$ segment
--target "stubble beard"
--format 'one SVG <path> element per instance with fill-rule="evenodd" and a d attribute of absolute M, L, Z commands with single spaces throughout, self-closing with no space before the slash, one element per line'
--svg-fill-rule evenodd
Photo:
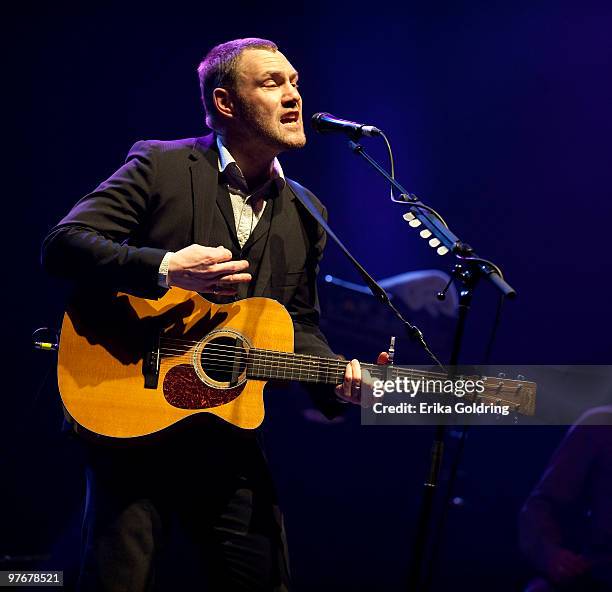
<path fill-rule="evenodd" d="M 281 122 L 277 122 L 277 127 L 265 117 L 260 116 L 258 112 L 249 104 L 243 101 L 238 102 L 239 125 L 241 128 L 241 135 L 246 138 L 253 140 L 258 144 L 263 145 L 279 153 L 288 150 L 298 149 L 304 147 L 306 143 L 306 138 L 302 127 L 298 130 L 283 130 Z"/>

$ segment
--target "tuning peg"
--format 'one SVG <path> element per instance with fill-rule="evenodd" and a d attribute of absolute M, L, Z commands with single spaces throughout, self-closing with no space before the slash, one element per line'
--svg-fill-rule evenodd
<path fill-rule="evenodd" d="M 419 232 L 420 236 L 425 239 L 429 238 L 432 234 L 432 232 L 428 229 L 424 229 Z"/>
<path fill-rule="evenodd" d="M 449 249 L 445 246 L 440 246 L 439 248 L 438 246 L 437 253 L 438 255 L 442 256 L 448 253 L 449 251 Z"/>
<path fill-rule="evenodd" d="M 520 381 L 524 381 L 525 380 L 525 376 L 521 374 L 518 374 L 516 378 L 516 379 Z"/>
<path fill-rule="evenodd" d="M 498 378 L 503 379 L 505 379 L 506 378 L 506 374 L 503 372 L 499 372 L 498 374 Z"/>

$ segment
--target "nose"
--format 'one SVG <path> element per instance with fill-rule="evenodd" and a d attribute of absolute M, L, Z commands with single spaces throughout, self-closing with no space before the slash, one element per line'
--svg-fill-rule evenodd
<path fill-rule="evenodd" d="M 283 96 L 283 106 L 288 107 L 292 106 L 296 106 L 301 100 L 301 96 L 296 86 L 290 83 L 286 83 L 286 90 Z"/>

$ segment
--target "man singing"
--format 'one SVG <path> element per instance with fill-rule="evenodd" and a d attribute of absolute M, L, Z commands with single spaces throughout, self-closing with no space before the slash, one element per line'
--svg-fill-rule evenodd
<path fill-rule="evenodd" d="M 309 191 L 286 177 L 276 157 L 284 150 L 304 147 L 305 139 L 297 72 L 272 41 L 251 38 L 231 41 L 212 48 L 198 68 L 207 125 L 214 131 L 209 136 L 172 141 L 141 141 L 134 145 L 123 166 L 91 193 L 80 200 L 46 238 L 43 247 L 43 264 L 52 274 L 76 280 L 80 291 L 96 294 L 120 291 L 151 299 L 160 298 L 171 286 L 199 292 L 219 303 L 258 295 L 277 299 L 289 310 L 294 326 L 296 352 L 336 358 L 319 329 L 316 273 L 327 236 L 297 197 L 309 198 L 325 216 L 325 208 Z M 288 590 L 289 582 L 283 527 L 267 467 L 254 431 L 240 430 L 204 414 L 197 414 L 192 422 L 151 442 L 128 446 L 87 442 L 87 492 L 79 589 L 136 592 L 152 589 L 164 542 L 176 531 L 195 551 L 202 566 L 202 576 L 211 590 Z M 329 418 L 337 415 L 345 402 L 359 403 L 371 391 L 369 377 L 362 378 L 358 361 L 347 363 L 344 383 L 333 389 L 310 389 L 316 404 Z"/>

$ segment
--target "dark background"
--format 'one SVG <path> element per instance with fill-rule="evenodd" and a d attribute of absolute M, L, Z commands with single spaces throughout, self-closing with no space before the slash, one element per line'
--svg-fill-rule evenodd
<path fill-rule="evenodd" d="M 609 224 L 611 205 L 612 9 L 607 2 L 435 2 L 343 8 L 322 3 L 239 3 L 211 9 L 206 3 L 43 7 L 28 4 L 5 15 L 6 98 L 16 103 L 5 112 L 6 144 L 14 160 L 5 171 L 4 273 L 5 379 L 2 425 L 0 512 L 0 555 L 51 557 L 41 564 L 70 572 L 75 567 L 83 487 L 80 460 L 60 435 L 61 415 L 54 380 L 55 356 L 30 350 L 30 333 L 39 326 L 59 326 L 65 288 L 39 270 L 39 241 L 76 200 L 118 168 L 132 143 L 142 138 L 169 139 L 203 134 L 196 67 L 210 46 L 234 37 L 257 36 L 274 39 L 300 72 L 306 119 L 315 111 L 326 111 L 384 128 L 393 144 L 399 180 L 444 214 L 454 232 L 501 266 L 520 298 L 506 305 L 493 357 L 499 362 L 523 364 L 610 363 Z M 432 433 L 426 428 L 361 428 L 357 412 L 340 424 L 305 422 L 300 413 L 307 402 L 298 391 L 292 397 L 268 396 L 267 448 L 286 518 L 296 590 L 401 590 Z M 471 431 L 457 491 L 465 502 L 452 508 L 435 589 L 518 590 L 528 574 L 516 546 L 516 514 L 560 438 L 563 428 L 497 428 Z M 347 149 L 343 137 L 321 137 L 309 131 L 306 149 L 281 157 L 285 172 L 310 187 L 328 206 L 332 226 L 376 278 L 426 268 L 449 270 L 451 259 L 437 257 L 401 219 L 401 207 L 388 202 L 388 186 Z M 497 296 L 485 283 L 478 290 L 467 332 L 463 360 L 480 362 L 492 323 Z M 321 272 L 357 279 L 335 246 L 328 248 Z M 353 352 L 351 343 L 335 337 L 329 329 L 336 351 L 373 358 L 387 344 L 373 339 L 368 352 Z M 386 163 L 382 141 L 366 140 L 368 150 Z M 376 332 L 378 320 L 374 314 L 359 330 Z"/>

